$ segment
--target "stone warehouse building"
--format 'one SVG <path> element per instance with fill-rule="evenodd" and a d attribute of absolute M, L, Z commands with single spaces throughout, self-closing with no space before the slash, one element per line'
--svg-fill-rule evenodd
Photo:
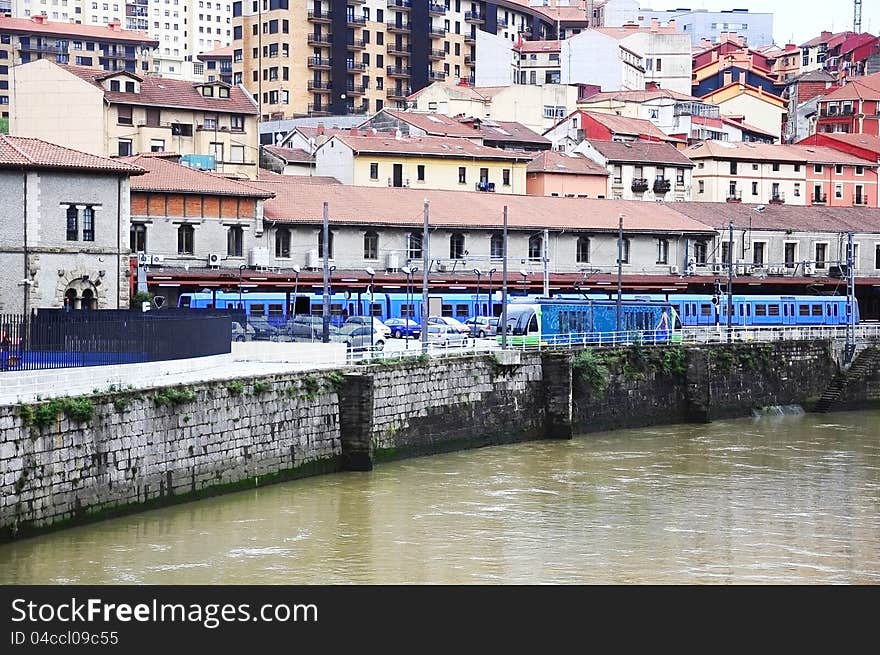
<path fill-rule="evenodd" d="M 0 313 L 28 313 L 35 308 L 126 308 L 129 304 L 128 270 L 129 177 L 142 174 L 144 170 L 131 164 L 71 150 L 36 139 L 0 135 L 0 225 Z"/>

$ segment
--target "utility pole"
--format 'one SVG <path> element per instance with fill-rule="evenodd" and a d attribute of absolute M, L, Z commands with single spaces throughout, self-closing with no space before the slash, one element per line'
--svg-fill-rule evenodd
<path fill-rule="evenodd" d="M 544 228 L 543 233 L 543 281 L 543 296 L 548 299 L 550 295 L 549 288 L 549 230 Z"/>
<path fill-rule="evenodd" d="M 727 280 L 727 319 L 726 323 L 727 329 L 727 341 L 732 342 L 732 288 L 733 266 L 733 250 L 734 246 L 733 239 L 733 223 L 731 220 L 729 223 L 728 243 Z"/>
<path fill-rule="evenodd" d="M 622 275 L 623 235 L 623 220 L 624 216 L 621 212 L 619 216 L 618 243 L 617 269 L 617 291 L 616 314 L 616 331 L 621 333 L 622 325 Z"/>
<path fill-rule="evenodd" d="M 862 27 L 862 0 L 854 0 L 854 12 L 853 31 L 857 34 L 861 33 Z"/>
<path fill-rule="evenodd" d="M 427 338 L 428 325 L 427 314 L 429 314 L 428 280 L 430 256 L 429 249 L 429 201 L 425 198 L 423 213 L 423 225 L 422 246 L 423 260 L 422 291 L 421 330 L 422 354 L 426 355 L 428 352 L 428 336 Z"/>
<path fill-rule="evenodd" d="M 330 339 L 330 333 L 329 329 L 330 323 L 330 306 L 329 283 L 329 207 L 328 202 L 323 202 L 323 238 L 322 242 L 323 268 L 323 306 L 322 339 L 322 343 L 329 343 Z"/>
<path fill-rule="evenodd" d="M 847 364 L 851 363 L 855 352 L 855 325 L 856 321 L 855 317 L 856 311 L 855 286 L 854 253 L 854 232 L 848 232 L 847 237 L 846 269 L 847 281 L 847 313 L 845 355 L 844 359 Z"/>
<path fill-rule="evenodd" d="M 507 345 L 507 250 L 508 228 L 508 207 L 506 204 L 503 209 L 503 216 L 502 273 L 502 313 L 501 317 L 502 337 L 501 349 L 506 349 Z"/>

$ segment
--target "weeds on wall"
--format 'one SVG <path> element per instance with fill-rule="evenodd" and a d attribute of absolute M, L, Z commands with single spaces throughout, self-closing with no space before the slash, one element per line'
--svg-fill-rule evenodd
<path fill-rule="evenodd" d="M 184 404 L 191 403 L 197 400 L 197 395 L 195 391 L 185 387 L 179 388 L 168 388 L 160 391 L 153 397 L 154 403 L 157 407 L 167 406 L 172 408 Z"/>
<path fill-rule="evenodd" d="M 95 411 L 94 404 L 90 398 L 82 397 L 71 398 L 67 397 L 61 397 L 47 402 L 34 405 L 22 405 L 20 411 L 23 426 L 29 425 L 41 430 L 53 424 L 63 415 L 72 421 L 82 424 L 87 424 L 93 419 Z"/>

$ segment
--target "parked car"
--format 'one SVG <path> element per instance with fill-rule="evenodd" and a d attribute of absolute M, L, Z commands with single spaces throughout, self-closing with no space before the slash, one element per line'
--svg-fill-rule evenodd
<path fill-rule="evenodd" d="M 231 332 L 232 340 L 240 342 L 248 340 L 253 340 L 256 331 L 249 323 L 244 328 L 239 322 L 233 321 L 231 323 Z"/>
<path fill-rule="evenodd" d="M 281 332 L 286 338 L 292 341 L 320 341 L 323 336 L 323 316 L 300 315 L 295 317 L 289 321 L 282 327 Z M 329 331 L 331 335 L 338 331 L 337 326 L 329 325 Z"/>
<path fill-rule="evenodd" d="M 371 329 L 369 326 L 353 323 L 349 323 L 342 326 L 335 334 L 331 335 L 331 340 L 333 341 L 346 343 L 350 349 L 368 348 L 373 347 L 377 350 L 383 350 L 386 338 L 382 333 Z"/>
<path fill-rule="evenodd" d="M 481 316 L 468 318 L 463 324 L 469 327 L 471 336 L 482 338 L 496 336 L 498 332 L 499 318 L 495 317 Z"/>
<path fill-rule="evenodd" d="M 372 323 L 376 331 L 381 333 L 386 337 L 390 337 L 393 331 L 378 318 L 372 316 Z M 351 316 L 346 319 L 344 324 L 355 324 L 367 326 L 371 323 L 371 317 L 365 316 Z"/>
<path fill-rule="evenodd" d="M 250 316 L 248 319 L 248 329 L 253 329 L 254 333 L 252 337 L 255 340 L 278 340 L 279 336 L 279 331 L 278 327 L 272 324 L 263 316 Z"/>
<path fill-rule="evenodd" d="M 391 318 L 385 321 L 385 325 L 391 330 L 391 336 L 395 338 L 410 337 L 418 339 L 421 333 L 421 325 L 413 320 L 405 318 Z"/>
<path fill-rule="evenodd" d="M 452 317 L 442 316 L 432 316 L 428 318 L 428 325 L 445 325 L 466 335 L 470 333 L 470 328 L 462 323 L 462 322 Z"/>
<path fill-rule="evenodd" d="M 443 346 L 464 346 L 467 342 L 467 334 L 460 331 L 451 326 L 443 324 L 429 324 L 428 329 L 428 343 Z"/>

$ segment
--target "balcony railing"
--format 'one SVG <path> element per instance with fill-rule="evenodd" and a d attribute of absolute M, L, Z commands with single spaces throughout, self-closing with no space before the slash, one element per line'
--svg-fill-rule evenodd
<path fill-rule="evenodd" d="M 738 191 L 728 191 L 726 202 L 741 202 L 742 196 L 742 192 L 737 190 Z"/>
<path fill-rule="evenodd" d="M 332 90 L 331 81 L 321 81 L 309 80 L 307 84 L 308 91 L 324 91 L 328 92 Z"/>
<path fill-rule="evenodd" d="M 388 98 L 393 99 L 397 99 L 402 100 L 411 95 L 412 91 L 410 87 L 395 87 L 397 88 L 392 88 L 387 91 Z"/>
<path fill-rule="evenodd" d="M 387 0 L 387 6 L 394 9 L 401 10 L 409 10 L 411 7 L 411 0 Z"/>
<path fill-rule="evenodd" d="M 481 12 L 469 11 L 465 13 L 465 21 L 469 23 L 474 23 L 476 24 L 485 22 L 485 15 Z"/>
<path fill-rule="evenodd" d="M 319 11 L 309 10 L 308 13 L 308 20 L 311 22 L 328 23 L 332 22 L 332 13 L 330 10 L 324 11 Z"/>
<path fill-rule="evenodd" d="M 386 74 L 390 77 L 410 77 L 412 70 L 410 67 L 402 67 L 388 66 L 386 69 Z"/>
<path fill-rule="evenodd" d="M 665 194 L 671 190 L 671 181 L 667 179 L 663 178 L 654 179 L 653 188 L 654 193 L 661 194 Z"/>
<path fill-rule="evenodd" d="M 441 81 L 439 82 L 445 81 L 446 77 L 446 73 L 442 71 L 434 71 L 432 70 L 428 72 L 428 80 L 431 81 Z"/>
<path fill-rule="evenodd" d="M 331 114 L 329 105 L 324 105 L 308 104 L 307 108 L 310 116 L 327 116 Z"/>
<path fill-rule="evenodd" d="M 350 50 L 361 50 L 365 48 L 367 43 L 362 39 L 353 39 L 347 42 L 347 48 Z"/>
<path fill-rule="evenodd" d="M 346 22 L 348 27 L 360 27 L 364 26 L 366 22 L 366 18 L 363 16 L 358 16 L 349 14 L 346 18 Z"/>
<path fill-rule="evenodd" d="M 61 54 L 66 54 L 69 48 L 60 46 L 41 43 L 29 43 L 31 44 L 18 43 L 15 49 L 22 51 L 39 52 Z"/>
<path fill-rule="evenodd" d="M 428 31 L 430 36 L 433 38 L 444 38 L 447 33 L 445 29 L 441 27 L 442 28 L 435 27 L 431 27 Z"/>
<path fill-rule="evenodd" d="M 428 55 L 430 59 L 435 60 L 441 60 L 445 58 L 446 54 L 443 49 L 429 49 Z"/>
<path fill-rule="evenodd" d="M 772 194 L 769 200 L 771 204 L 785 204 L 785 193 L 775 193 L 777 194 Z"/>
<path fill-rule="evenodd" d="M 357 96 L 365 93 L 367 89 L 366 85 L 346 85 L 346 93 Z"/>
<path fill-rule="evenodd" d="M 635 178 L 632 182 L 631 189 L 633 192 L 640 193 L 648 191 L 649 185 L 647 179 L 643 178 Z"/>
<path fill-rule="evenodd" d="M 332 66 L 332 58 L 313 57 L 309 57 L 307 61 L 308 67 L 314 69 L 330 69 Z"/>
<path fill-rule="evenodd" d="M 412 50 L 410 44 L 395 45 L 397 44 L 388 44 L 386 47 L 387 54 L 395 56 L 410 56 Z"/>
<path fill-rule="evenodd" d="M 445 15 L 447 10 L 445 5 L 435 2 L 429 2 L 428 6 L 428 10 L 429 16 L 441 16 Z"/>
<path fill-rule="evenodd" d="M 393 32 L 398 33 L 411 31 L 411 23 L 402 21 L 399 23 L 394 22 L 392 23 L 386 23 L 386 30 L 389 32 Z"/>
<path fill-rule="evenodd" d="M 312 33 L 307 36 L 307 42 L 309 45 L 326 46 L 328 47 L 332 45 L 332 39 L 331 35 L 320 34 L 320 35 Z"/>

